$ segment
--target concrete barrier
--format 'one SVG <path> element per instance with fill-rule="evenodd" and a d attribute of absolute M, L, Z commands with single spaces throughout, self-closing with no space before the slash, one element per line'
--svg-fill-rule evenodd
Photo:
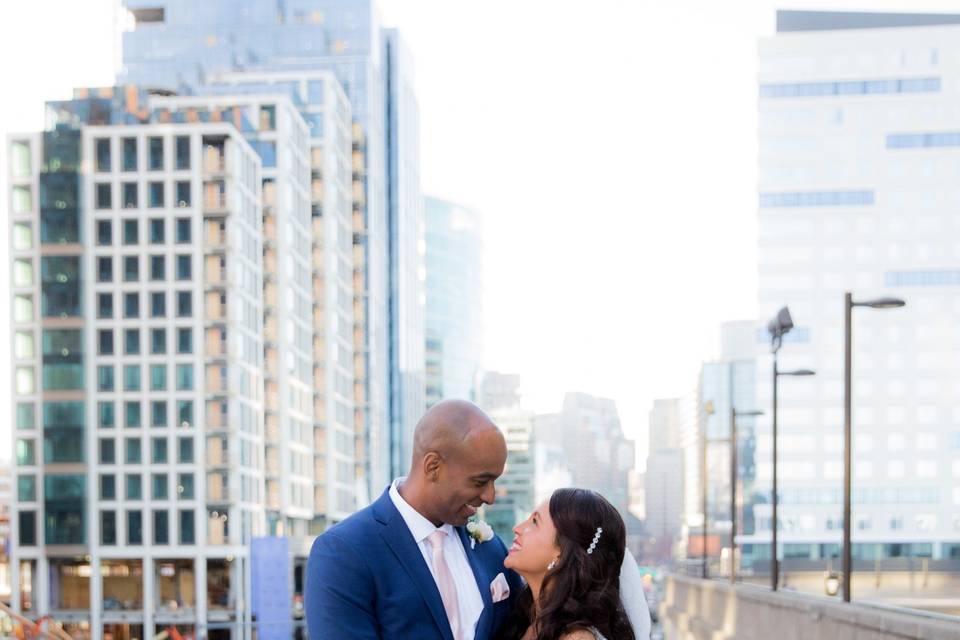
<path fill-rule="evenodd" d="M 785 591 L 776 592 L 750 585 L 738 585 L 671 574 L 666 580 L 666 586 L 659 612 L 665 640 L 960 640 L 960 618 L 857 603 L 847 604 L 835 599 Z"/>

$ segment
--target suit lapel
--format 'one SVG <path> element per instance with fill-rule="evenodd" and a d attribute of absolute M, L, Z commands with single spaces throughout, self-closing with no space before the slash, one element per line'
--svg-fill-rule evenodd
<path fill-rule="evenodd" d="M 464 527 L 456 527 L 459 536 L 470 565 L 484 605 L 476 629 L 475 640 L 485 640 L 489 637 L 492 620 L 492 601 L 489 584 L 490 578 L 483 569 L 475 549 L 471 549 L 470 539 Z"/>
<path fill-rule="evenodd" d="M 415 585 L 430 611 L 442 635 L 445 640 L 454 640 L 450 626 L 437 585 L 409 529 L 386 492 L 377 502 L 374 509 L 376 517 L 382 525 L 380 532 L 382 538 L 395 555 Z"/>

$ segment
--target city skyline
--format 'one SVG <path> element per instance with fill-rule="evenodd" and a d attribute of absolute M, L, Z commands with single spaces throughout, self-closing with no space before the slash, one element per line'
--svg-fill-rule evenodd
<path fill-rule="evenodd" d="M 672 8 L 600 4 L 590 18 L 620 31 L 619 48 L 589 39 L 597 57 L 579 61 L 564 53 L 548 64 L 545 52 L 557 55 L 560 37 L 551 35 L 540 43 L 544 54 L 511 71 L 509 50 L 468 52 L 479 31 L 497 26 L 496 17 L 468 8 L 421 2 L 415 8 L 390 0 L 380 3 L 384 21 L 405 31 L 417 64 L 423 128 L 423 190 L 484 211 L 487 224 L 487 258 L 485 367 L 523 372 L 533 408 L 549 409 L 571 388 L 617 398 L 626 430 L 645 444 L 642 428 L 653 399 L 686 392 L 690 373 L 717 347 L 713 329 L 722 320 L 753 316 L 755 171 L 753 162 L 755 37 L 773 32 L 775 1 L 739 13 L 692 2 Z M 562 268 L 557 256 L 579 233 L 575 214 L 588 200 L 584 197 L 538 202 L 530 185 L 545 184 L 558 161 L 546 159 L 524 184 L 503 175 L 517 172 L 514 163 L 491 169 L 492 143 L 518 131 L 514 115 L 474 84 L 496 77 L 533 108 L 546 112 L 546 104 L 561 105 L 549 118 L 550 126 L 576 121 L 598 105 L 584 96 L 561 100 L 564 73 L 586 72 L 589 61 L 601 59 L 601 51 L 625 62 L 596 72 L 618 75 L 624 83 L 634 62 L 647 79 L 642 88 L 629 91 L 617 85 L 609 105 L 611 122 L 591 137 L 610 138 L 609 143 L 576 143 L 577 155 L 603 154 L 624 138 L 644 150 L 642 168 L 656 167 L 650 156 L 675 157 L 668 127 L 636 124 L 628 115 L 634 107 L 651 122 L 686 122 L 691 106 L 669 113 L 668 105 L 638 103 L 648 88 L 669 89 L 671 94 L 691 101 L 705 89 L 733 96 L 689 129 L 683 140 L 707 139 L 703 163 L 734 153 L 738 170 L 709 179 L 715 195 L 689 194 L 690 202 L 678 202 L 666 194 L 682 188 L 682 174 L 646 182 L 652 206 L 672 215 L 648 220 L 642 229 L 641 248 L 646 257 L 634 264 L 636 273 L 676 270 L 675 288 L 692 292 L 678 303 L 676 315 L 649 314 L 639 302 L 611 299 L 609 287 L 590 295 L 582 306 L 604 310 L 604 335 L 627 336 L 628 366 L 606 337 L 596 337 L 597 319 L 580 309 L 547 331 L 540 331 L 565 297 L 559 284 L 538 296 L 538 306 L 522 303 L 522 288 L 548 275 L 544 267 L 502 257 L 523 255 L 548 220 L 554 220 L 558 248 L 545 247 L 542 263 L 558 268 L 559 279 L 584 291 L 591 281 Z M 39 72 L 11 69 L 12 78 L 24 100 L 2 107 L 3 132 L 41 129 L 38 108 L 45 99 L 66 98 L 75 86 L 109 86 L 114 72 L 111 26 L 116 18 L 107 1 L 81 6 L 66 2 L 7 5 L 5 48 L 6 58 L 36 57 Z M 715 60 L 701 60 L 692 52 L 674 50 L 678 68 L 656 68 L 644 63 L 656 47 L 667 47 L 668 36 L 655 33 L 637 44 L 620 23 L 635 26 L 639 35 L 667 22 L 716 48 Z M 85 25 L 76 35 L 44 22 L 71 53 L 68 59 L 47 56 L 28 27 L 53 10 L 64 16 L 64 23 Z M 568 355 L 566 369 L 553 366 L 547 346 L 558 337 L 573 334 L 582 337 Z M 687 209 L 708 211 L 708 201 L 719 197 L 732 215 L 723 229 L 706 212 L 692 217 L 675 213 Z M 672 246 L 691 222 L 704 230 L 671 257 L 656 245 Z M 545 70 L 553 81 L 539 97 L 522 80 L 537 68 Z M 548 11 L 544 2 L 518 8 L 514 30 Z M 640 300 L 670 295 L 674 287 L 641 279 Z M 719 265 L 712 274 L 700 274 L 686 266 L 694 255 Z M 602 272 L 623 271 L 628 264 L 601 251 Z M 581 17 L 553 7 L 552 17 L 571 24 Z M 951 4 L 941 0 L 911 10 L 950 10 Z M 467 122 L 482 122 L 481 113 L 500 127 L 464 126 Z M 875 10 L 896 9 L 901 3 L 877 1 Z M 547 132 L 542 124 L 530 131 L 543 143 Z M 715 64 L 727 69 L 716 81 L 709 77 Z M 618 255 L 637 251 L 618 243 Z M 615 11 L 626 12 L 622 20 L 607 20 Z M 859 6 L 847 1 L 834 3 L 838 8 Z M 475 148 L 483 153 L 464 153 L 460 148 Z M 591 244 L 603 245 L 598 236 L 591 235 Z M 453 83 L 447 96 L 442 80 Z M 449 28 L 433 29 L 439 20 Z M 458 64 L 465 78 L 453 73 Z"/>

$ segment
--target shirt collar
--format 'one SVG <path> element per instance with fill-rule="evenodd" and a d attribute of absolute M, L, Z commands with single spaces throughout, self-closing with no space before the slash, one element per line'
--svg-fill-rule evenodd
<path fill-rule="evenodd" d="M 410 505 L 399 493 L 399 487 L 406 478 L 401 477 L 394 480 L 390 486 L 389 493 L 391 499 L 404 520 L 418 545 L 425 540 L 428 536 L 439 529 Z M 456 534 L 451 524 L 444 523 L 440 528 L 446 535 L 451 537 Z"/>

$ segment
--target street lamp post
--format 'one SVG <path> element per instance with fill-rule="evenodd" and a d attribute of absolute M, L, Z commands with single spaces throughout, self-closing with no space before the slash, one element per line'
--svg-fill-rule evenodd
<path fill-rule="evenodd" d="M 763 415 L 763 411 L 738 411 L 731 402 L 730 417 L 730 439 L 731 495 L 730 500 L 731 534 L 730 579 L 731 583 L 736 583 L 736 556 L 737 546 L 736 542 L 737 526 L 737 485 L 738 471 L 737 466 L 738 462 L 737 451 L 737 417 L 747 417 Z M 734 379 L 731 377 L 731 388 Z"/>
<path fill-rule="evenodd" d="M 852 429 L 852 312 L 854 307 L 868 307 L 876 309 L 891 309 L 905 306 L 905 301 L 894 298 L 882 298 L 860 302 L 854 302 L 851 292 L 845 292 L 844 298 L 845 355 L 844 364 L 844 426 L 843 521 L 842 566 L 843 598 L 844 602 L 851 602 L 852 565 L 851 516 Z"/>
<path fill-rule="evenodd" d="M 701 495 L 703 516 L 702 531 L 702 559 L 701 576 L 704 580 L 708 578 L 708 553 L 707 549 L 708 519 L 707 513 L 708 503 L 707 481 L 708 465 L 707 461 L 709 440 L 707 434 L 707 424 L 705 419 L 702 430 L 701 473 Z M 714 407 L 712 402 L 707 402 L 704 406 L 704 412 L 708 418 L 714 414 Z"/>
<path fill-rule="evenodd" d="M 771 338 L 771 351 L 773 355 L 772 422 L 772 473 L 771 518 L 772 537 L 771 554 L 771 585 L 773 591 L 777 591 L 779 584 L 778 533 L 778 434 L 777 429 L 778 383 L 780 376 L 806 376 L 815 375 L 814 371 L 806 369 L 790 371 L 780 371 L 778 367 L 778 353 L 782 345 L 784 335 L 790 331 L 794 326 L 791 316 L 787 307 L 783 307 L 774 318 L 769 321 L 768 328 Z"/>

